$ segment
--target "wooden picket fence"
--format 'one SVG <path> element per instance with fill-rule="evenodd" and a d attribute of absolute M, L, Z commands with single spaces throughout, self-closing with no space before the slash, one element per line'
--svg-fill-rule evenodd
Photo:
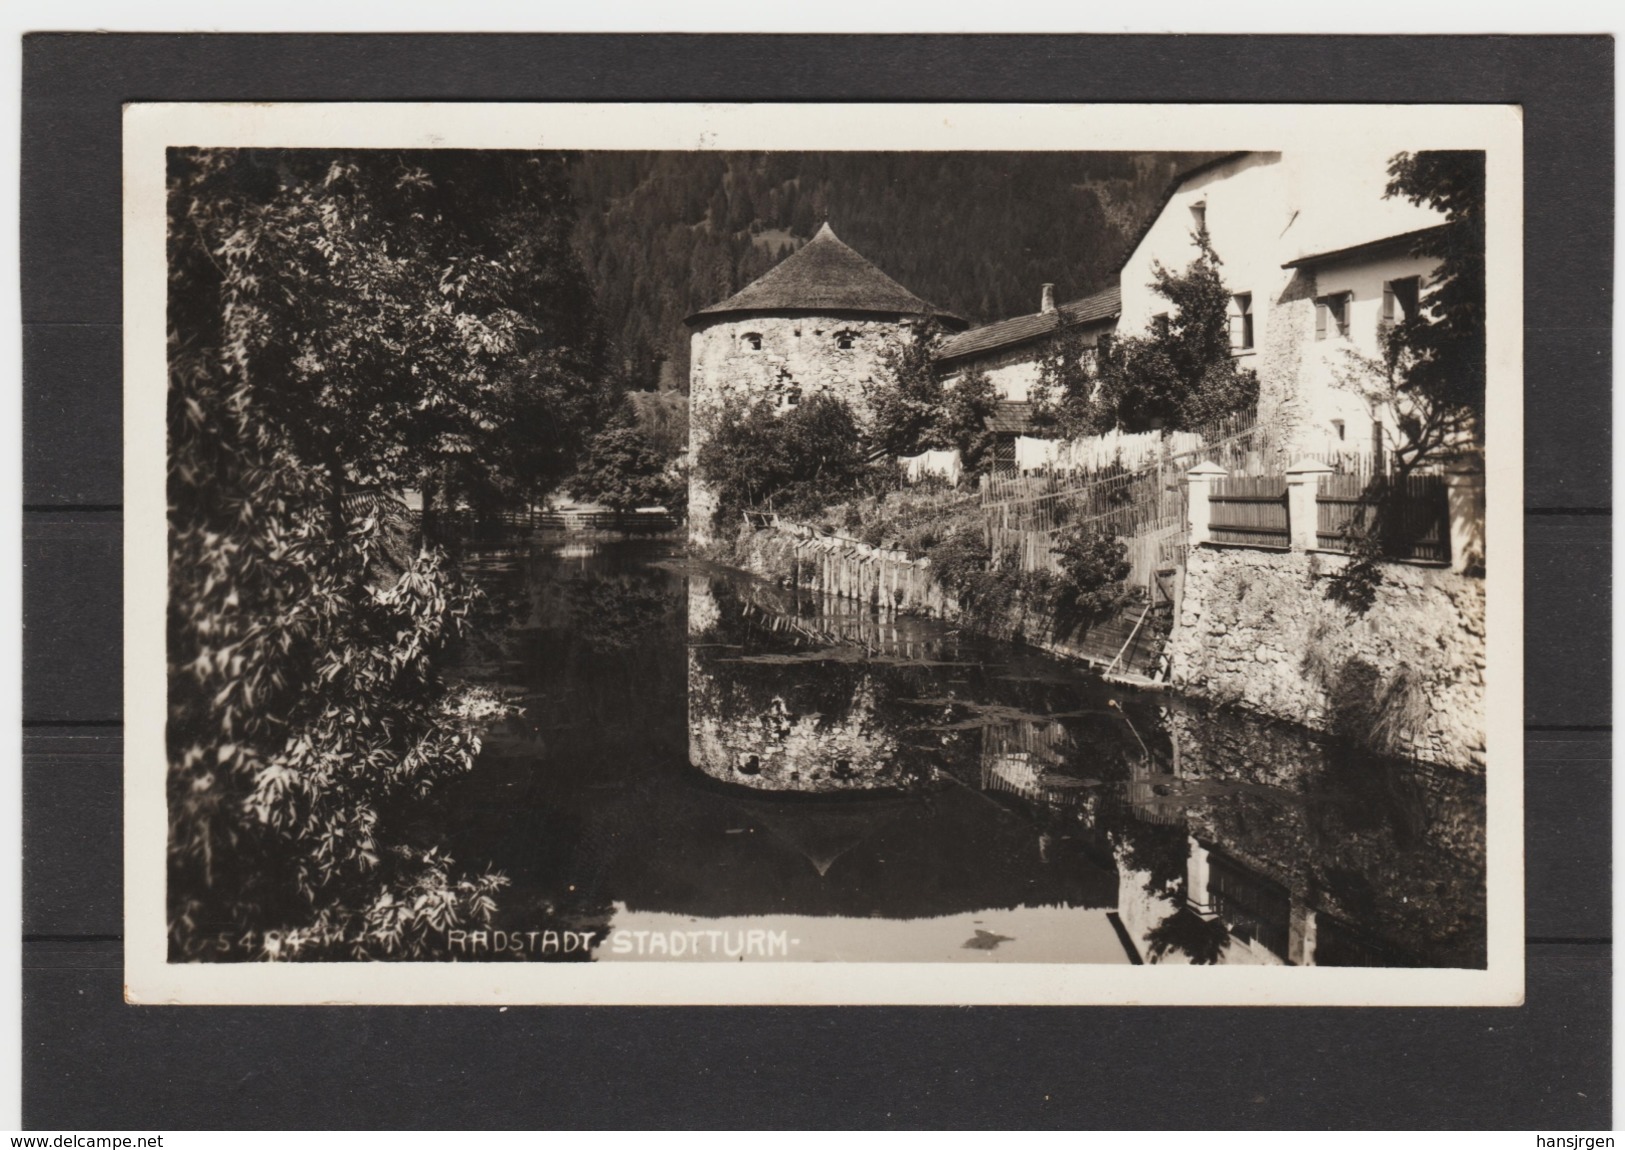
<path fill-rule="evenodd" d="M 1450 561 L 1448 491 L 1442 474 L 1415 474 L 1402 478 L 1382 473 L 1352 469 L 1344 473 L 1321 476 L 1316 495 L 1315 546 L 1322 550 L 1351 554 L 1372 531 L 1380 533 L 1380 553 L 1386 558 L 1441 563 Z M 1215 480 L 1209 498 L 1209 538 L 1215 543 L 1287 550 L 1292 542 L 1292 528 L 1285 476 L 1267 476 L 1234 476 Z"/>
<path fill-rule="evenodd" d="M 1450 561 L 1449 506 L 1445 476 L 1438 474 L 1416 474 L 1400 477 L 1351 473 L 1323 476 L 1317 494 L 1316 546 L 1324 550 L 1350 552 L 1373 531 L 1381 532 L 1382 553 L 1387 557 L 1432 562 Z"/>
<path fill-rule="evenodd" d="M 1291 543 L 1285 476 L 1232 476 L 1214 481 L 1209 497 L 1209 531 L 1212 542 L 1272 548 L 1290 549 Z"/>

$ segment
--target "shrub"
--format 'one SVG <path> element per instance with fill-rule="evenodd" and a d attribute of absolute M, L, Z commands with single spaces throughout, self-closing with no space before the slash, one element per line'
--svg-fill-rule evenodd
<path fill-rule="evenodd" d="M 1342 569 L 1326 576 L 1325 597 L 1346 607 L 1356 615 L 1365 615 L 1375 602 L 1377 591 L 1383 581 L 1381 558 L 1384 550 L 1379 535 L 1374 531 L 1358 535 L 1354 543 L 1350 560 Z"/>
<path fill-rule="evenodd" d="M 1078 525 L 1063 529 L 1058 535 L 1054 549 L 1062 568 L 1055 591 L 1055 633 L 1063 636 L 1088 628 L 1116 613 L 1128 598 L 1124 583 L 1130 571 L 1125 543 L 1114 535 Z"/>
<path fill-rule="evenodd" d="M 938 582 L 961 598 L 974 589 L 980 578 L 988 572 L 991 565 L 991 552 L 981 533 L 972 529 L 960 529 L 928 548 L 927 553 Z"/>
<path fill-rule="evenodd" d="M 873 464 L 863 452 L 857 422 L 849 404 L 829 395 L 816 394 L 781 417 L 769 400 L 725 410 L 697 457 L 700 475 L 715 488 L 718 500 L 717 517 L 735 517 L 745 510 L 769 507 L 792 515 L 807 516 L 851 497 L 895 486 L 895 466 Z"/>
<path fill-rule="evenodd" d="M 570 490 L 576 497 L 600 502 L 617 511 L 657 505 L 670 508 L 686 495 L 686 483 L 672 469 L 670 459 L 657 450 L 640 428 L 624 423 L 605 428 L 588 441 L 576 473 L 570 483 Z"/>

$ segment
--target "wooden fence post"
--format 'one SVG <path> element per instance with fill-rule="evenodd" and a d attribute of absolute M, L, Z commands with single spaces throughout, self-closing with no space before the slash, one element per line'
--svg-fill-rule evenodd
<path fill-rule="evenodd" d="M 1209 498 L 1214 482 L 1229 475 L 1224 467 L 1210 461 L 1199 464 L 1186 473 L 1188 488 L 1188 541 L 1190 546 L 1197 546 L 1209 542 L 1211 517 Z"/>
<path fill-rule="evenodd" d="M 1299 552 L 1317 549 L 1318 515 L 1317 501 L 1320 478 L 1333 470 L 1329 465 L 1313 459 L 1304 459 L 1286 470 L 1288 509 L 1288 520 L 1291 550 Z"/>

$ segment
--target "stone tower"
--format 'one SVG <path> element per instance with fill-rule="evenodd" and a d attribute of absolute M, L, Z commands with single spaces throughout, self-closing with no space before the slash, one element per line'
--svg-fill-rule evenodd
<path fill-rule="evenodd" d="M 767 398 L 785 413 L 816 393 L 828 393 L 849 403 L 862 419 L 866 413 L 865 386 L 876 377 L 884 350 L 910 339 L 913 325 L 932 315 L 953 331 L 965 327 L 964 321 L 915 296 L 837 238 L 827 222 L 810 242 L 733 296 L 691 315 L 690 420 L 690 538 L 698 543 L 710 540 L 715 499 L 693 466 L 710 426 L 727 405 Z"/>

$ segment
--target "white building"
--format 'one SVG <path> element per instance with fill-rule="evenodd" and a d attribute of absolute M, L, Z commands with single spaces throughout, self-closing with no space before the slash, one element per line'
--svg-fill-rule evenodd
<path fill-rule="evenodd" d="M 1359 356 L 1377 358 L 1381 328 L 1414 308 L 1434 263 L 1409 254 L 1418 234 L 1444 223 L 1441 214 L 1399 198 L 1384 199 L 1389 157 L 1398 149 L 1332 141 L 1326 148 L 1293 153 L 1261 152 L 1232 153 L 1201 165 L 1176 180 L 1166 200 L 1132 248 L 1120 272 L 1121 312 L 1117 331 L 1127 335 L 1149 334 L 1169 316 L 1170 302 L 1151 289 L 1156 264 L 1180 272 L 1198 255 L 1194 233 L 1205 225 L 1230 293 L 1233 354 L 1260 375 L 1259 419 L 1276 430 L 1287 453 L 1393 447 L 1393 418 L 1349 383 Z"/>
<path fill-rule="evenodd" d="M 1044 284 L 1037 312 L 972 328 L 947 338 L 934 355 L 948 387 L 972 372 L 981 371 L 989 377 L 1000 403 L 987 425 L 994 438 L 995 470 L 1004 474 L 1016 468 L 1016 441 L 1021 436 L 1044 436 L 1032 426 L 1031 391 L 1040 378 L 1041 364 L 1055 334 L 1065 330 L 1077 335 L 1092 355 L 1101 338 L 1114 330 L 1119 310 L 1119 293 L 1116 285 L 1086 297 L 1056 306 L 1052 285 Z"/>

